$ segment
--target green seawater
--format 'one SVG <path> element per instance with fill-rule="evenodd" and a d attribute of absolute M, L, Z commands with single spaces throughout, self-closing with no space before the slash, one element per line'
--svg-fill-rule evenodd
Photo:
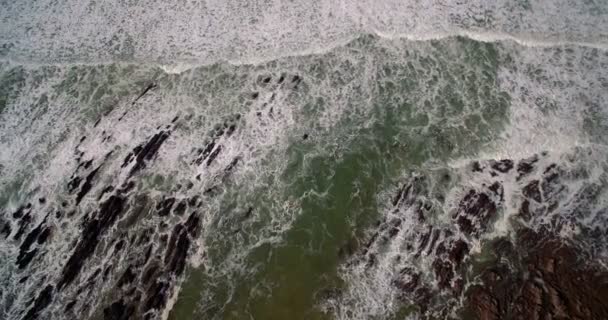
<path fill-rule="evenodd" d="M 281 68 L 282 64 L 296 64 L 305 77 L 308 91 L 297 102 L 305 105 L 301 121 L 311 126 L 303 130 L 308 136 L 305 140 L 299 136 L 293 138 L 288 149 L 286 169 L 276 176 L 287 186 L 273 199 L 251 194 L 251 206 L 260 211 L 273 205 L 266 203 L 298 198 L 299 215 L 278 242 L 260 245 L 247 254 L 238 271 L 213 272 L 213 277 L 204 267 L 189 269 L 170 319 L 332 319 L 332 314 L 324 313 L 319 306 L 325 298 L 338 295 L 347 284 L 342 281 L 339 271 L 349 252 L 356 252 L 365 240 L 365 231 L 377 221 L 386 206 L 378 202 L 381 191 L 394 189 L 404 172 L 422 172 L 445 164 L 447 160 L 474 154 L 494 139 L 506 122 L 510 97 L 496 88 L 496 73 L 501 58 L 495 45 L 459 38 L 431 42 L 422 48 L 416 42 L 404 44 L 396 51 L 381 40 L 371 37 L 362 37 L 344 48 L 319 56 L 288 58 L 258 68 Z M 211 262 L 223 260 L 235 250 L 233 239 L 240 236 L 229 225 L 202 236 L 209 239 L 206 253 Z M 351 109 L 329 130 L 315 130 L 318 112 L 329 108 L 337 102 Z M 235 209 L 227 193 L 224 216 L 243 215 L 242 208 Z M 405 305 L 396 317 L 411 314 L 415 309 Z M 328 87 L 314 88 L 316 82 L 332 84 Z M 361 54 L 350 56 L 354 51 Z"/>
<path fill-rule="evenodd" d="M 126 318 L 230 320 L 393 320 L 471 318 L 467 290 L 481 281 L 481 271 L 496 263 L 495 241 L 515 240 L 521 228 L 545 231 L 577 246 L 602 267 L 608 263 L 608 75 L 608 1 L 482 1 L 454 6 L 416 1 L 311 1 L 144 1 L 23 0 L 1 2 L 0 37 L 0 316 L 1 320 Z"/>

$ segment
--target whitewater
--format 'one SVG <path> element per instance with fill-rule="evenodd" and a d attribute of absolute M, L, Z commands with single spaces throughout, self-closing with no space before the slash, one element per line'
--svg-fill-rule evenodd
<path fill-rule="evenodd" d="M 0 317 L 7 319 L 286 319 L 374 319 L 461 318 L 467 290 L 483 282 L 476 272 L 488 256 L 488 246 L 499 238 L 515 242 L 520 229 L 549 232 L 589 254 L 594 264 L 604 268 L 608 260 L 607 233 L 608 5 L 600 1 L 297 1 L 24 1 L 0 1 Z M 482 199 L 486 216 L 467 217 L 471 199 Z"/>

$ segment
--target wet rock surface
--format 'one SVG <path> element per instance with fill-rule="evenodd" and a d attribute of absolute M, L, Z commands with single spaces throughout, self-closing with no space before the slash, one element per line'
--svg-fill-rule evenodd
<path fill-rule="evenodd" d="M 404 304 L 415 306 L 423 317 L 429 319 L 454 317 L 452 310 L 459 310 L 459 317 L 481 319 L 608 319 L 608 271 L 601 265 L 591 265 L 589 261 L 597 261 L 597 246 L 586 247 L 590 241 L 597 243 L 607 235 L 603 231 L 587 228 L 579 223 L 589 206 L 588 200 L 597 194 L 597 187 L 588 186 L 577 192 L 568 189 L 568 182 L 579 177 L 542 154 L 518 161 L 508 159 L 473 162 L 458 174 L 466 181 L 446 186 L 454 191 L 450 201 L 454 206 L 447 212 L 449 219 L 445 220 L 441 198 L 434 198 L 431 186 L 444 179 L 413 175 L 399 187 L 392 198 L 389 214 L 373 228 L 363 246 L 352 256 L 344 254 L 351 249 L 347 246 L 338 253 L 352 264 L 363 264 L 367 276 L 385 274 L 388 266 L 395 272 L 391 275 L 393 285 Z M 495 230 L 508 213 L 509 236 L 497 234 Z M 472 248 L 481 245 L 494 258 L 490 261 L 478 262 L 479 251 Z M 578 227 L 586 237 L 564 237 L 563 233 Z M 400 247 L 400 251 L 387 251 L 389 247 Z M 488 243 L 492 243 L 492 248 L 486 249 Z M 438 223 L 439 216 L 444 223 Z"/>
<path fill-rule="evenodd" d="M 0 298 L 20 307 L 11 309 L 10 319 L 40 319 L 44 318 L 73 319 L 158 319 L 169 308 L 186 271 L 192 254 L 201 250 L 202 225 L 210 203 L 235 181 L 231 178 L 247 163 L 237 139 L 247 127 L 244 118 L 249 109 L 244 108 L 213 120 L 214 124 L 182 150 L 174 150 L 177 140 L 184 137 L 184 127 L 201 125 L 201 117 L 190 113 L 161 115 L 155 124 L 134 130 L 122 128 L 133 122 L 156 96 L 159 83 L 149 83 L 135 92 L 132 100 L 108 109 L 78 135 L 65 154 L 67 173 L 55 189 L 36 188 L 29 194 L 23 196 L 12 210 L 2 210 L 0 218 L 0 238 L 14 248 L 15 255 L 8 262 L 15 271 L 10 281 L 12 288 L 23 288 L 28 294 L 5 294 L 0 288 Z M 260 90 L 251 95 L 250 113 L 262 127 L 281 120 L 284 111 L 275 106 L 305 83 L 299 75 L 276 74 L 267 76 L 254 85 Z M 248 223 L 255 211 L 250 205 L 236 210 L 233 218 L 235 233 L 241 231 L 242 223 Z M 166 165 L 169 160 L 179 174 L 158 169 L 159 161 Z M 174 154 L 179 154 L 180 158 L 168 160 Z M 178 175 L 180 181 L 172 181 Z"/>
<path fill-rule="evenodd" d="M 157 84 L 148 84 L 126 110 L 107 111 L 80 139 L 73 151 L 73 164 L 56 194 L 37 189 L 22 203 L 0 217 L 0 236 L 16 249 L 8 263 L 15 271 L 14 282 L 27 289 L 29 297 L 14 319 L 60 318 L 129 319 L 157 319 L 170 304 L 187 269 L 189 258 L 199 247 L 202 221 L 214 221 L 203 206 L 227 191 L 226 185 L 241 167 L 249 165 L 242 149 L 234 142 L 253 121 L 263 126 L 280 120 L 287 107 L 279 88 L 294 91 L 307 88 L 307 84 L 300 75 L 260 75 L 255 92 L 246 95 L 251 110 L 238 110 L 220 119 L 205 133 L 192 139 L 188 148 L 181 148 L 174 159 L 170 154 L 180 133 L 180 126 L 200 126 L 191 117 L 173 114 L 135 135 L 127 132 L 119 145 L 110 146 L 118 134 L 110 128 L 123 120 L 155 91 Z M 388 212 L 365 237 L 349 239 L 337 252 L 340 258 L 370 274 L 391 271 L 388 284 L 403 305 L 415 305 L 424 318 L 446 318 L 464 300 L 466 315 L 484 319 L 521 318 L 569 318 L 592 319 L 605 317 L 605 287 L 593 283 L 605 283 L 602 269 L 596 266 L 576 266 L 585 256 L 557 235 L 572 229 L 584 211 L 585 198 L 599 195 L 593 186 L 574 194 L 565 181 L 575 176 L 543 154 L 524 159 L 477 160 L 454 172 L 449 170 L 425 175 L 414 174 L 401 180 L 386 202 Z M 493 233 L 508 208 L 516 208 L 512 218 L 517 232 L 516 242 L 496 241 L 495 260 L 480 270 L 472 271 L 480 244 L 495 240 Z M 265 207 L 238 207 L 237 216 L 226 217 L 224 211 L 220 222 L 230 225 L 231 236 L 238 237 L 246 233 L 243 222 L 250 223 Z M 192 170 L 192 176 L 172 182 L 171 172 L 154 169 L 163 156 Z M 299 142 L 306 144 L 320 136 L 314 128 L 306 128 Z M 327 299 L 339 299 L 344 290 L 331 289 L 320 295 Z M 604 239 L 605 230 L 583 230 L 596 239 Z M 547 224 L 550 228 L 539 233 L 526 226 Z M 273 133 L 268 130 L 261 130 L 265 138 Z"/>
<path fill-rule="evenodd" d="M 591 264 L 589 258 L 579 249 L 545 231 L 538 232 L 528 229 L 518 231 L 516 242 L 512 244 L 504 239 L 493 245 L 495 260 L 482 270 L 479 276 L 481 283 L 470 288 L 466 295 L 465 314 L 484 320 L 501 319 L 608 319 L 608 273 L 603 267 Z"/>
<path fill-rule="evenodd" d="M 156 163 L 174 139 L 176 130 L 194 120 L 192 116 L 169 115 L 171 119 L 147 130 L 145 135 L 133 136 L 122 145 L 112 145 L 116 134 L 111 128 L 125 119 L 147 99 L 154 95 L 158 84 L 152 83 L 143 88 L 125 110 L 120 108 L 109 110 L 87 129 L 86 135 L 79 137 L 73 148 L 73 166 L 64 183 L 55 194 L 31 193 L 29 201 L 0 216 L 0 237 L 15 247 L 15 256 L 10 262 L 17 271 L 14 282 L 19 286 L 30 288 L 30 295 L 22 309 L 9 316 L 15 319 L 37 319 L 58 317 L 64 319 L 158 319 L 168 305 L 185 273 L 190 256 L 199 248 L 204 204 L 221 193 L 244 161 L 241 154 L 225 155 L 243 123 L 242 115 L 236 113 L 221 119 L 210 130 L 208 136 L 194 143 L 194 149 L 184 151 L 184 165 L 191 167 L 195 173 L 192 179 L 171 183 L 170 189 L 154 189 L 152 193 L 143 186 L 160 173 L 155 170 Z M 268 105 L 280 87 L 293 91 L 302 81 L 302 77 L 281 75 L 280 79 L 270 78 L 260 83 L 268 89 L 263 98 L 259 92 L 251 97 L 261 100 L 258 106 L 265 113 L 264 122 L 278 115 L 280 110 L 269 111 Z M 234 220 L 240 223 L 248 219 L 254 211 L 253 207 L 246 207 Z"/>

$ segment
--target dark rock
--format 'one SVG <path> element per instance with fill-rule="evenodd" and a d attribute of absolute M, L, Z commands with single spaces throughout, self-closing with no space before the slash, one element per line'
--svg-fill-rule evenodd
<path fill-rule="evenodd" d="M 207 161 L 206 164 L 208 167 L 212 163 L 222 150 L 222 146 L 220 145 L 218 145 L 209 156 Z"/>
<path fill-rule="evenodd" d="M 135 186 L 136 185 L 134 181 L 128 181 L 122 185 L 122 187 L 118 192 L 121 194 L 125 194 L 131 191 Z"/>
<path fill-rule="evenodd" d="M 28 265 L 35 255 L 37 251 L 37 249 L 30 250 L 32 245 L 39 237 L 44 230 L 49 230 L 44 228 L 43 223 L 40 223 L 37 227 L 32 230 L 26 237 L 22 243 L 19 250 L 19 254 L 17 258 L 16 263 L 20 269 L 24 268 Z"/>
<path fill-rule="evenodd" d="M 212 186 L 203 191 L 203 193 L 204 195 L 212 197 L 218 194 L 220 190 L 220 188 L 216 185 L 217 186 Z"/>
<path fill-rule="evenodd" d="M 232 135 L 236 129 L 236 125 L 237 124 L 233 123 L 229 125 L 226 130 L 226 134 L 228 137 Z"/>
<path fill-rule="evenodd" d="M 204 149 L 199 149 L 198 152 L 199 157 L 194 162 L 198 165 L 202 164 L 208 157 L 216 146 L 216 144 L 215 140 L 213 140 L 207 144 Z"/>
<path fill-rule="evenodd" d="M 397 206 L 402 199 L 403 199 L 405 195 L 409 194 L 412 187 L 412 185 L 410 184 L 404 184 L 392 201 L 393 206 Z"/>
<path fill-rule="evenodd" d="M 117 284 L 120 287 L 124 286 L 124 285 L 132 283 L 135 279 L 136 278 L 136 274 L 133 271 L 133 267 L 131 266 L 129 266 L 120 278 Z"/>
<path fill-rule="evenodd" d="M 30 213 L 28 212 L 20 219 L 18 224 L 19 228 L 15 234 L 13 238 L 15 240 L 19 240 L 26 230 L 27 229 L 32 218 Z"/>
<path fill-rule="evenodd" d="M 86 281 L 86 288 L 87 288 L 91 289 L 96 282 L 97 277 L 98 277 L 101 272 L 101 268 L 96 268 L 95 270 L 89 277 Z"/>
<path fill-rule="evenodd" d="M 534 165 L 538 160 L 538 156 L 531 157 L 533 158 L 523 160 L 518 163 L 517 170 L 518 174 L 517 179 L 518 180 L 527 175 L 534 169 Z"/>
<path fill-rule="evenodd" d="M 557 164 L 556 163 L 552 163 L 552 164 L 546 167 L 543 173 L 543 175 L 545 175 L 554 170 L 557 168 Z"/>
<path fill-rule="evenodd" d="M 146 94 L 151 90 L 157 87 L 157 85 L 153 83 L 150 84 L 146 86 L 146 87 L 140 94 L 133 102 L 132 104 L 134 104 Z"/>
<path fill-rule="evenodd" d="M 34 249 L 30 251 L 20 251 L 19 255 L 18 255 L 16 263 L 19 269 L 24 269 L 31 261 L 35 256 L 38 250 L 39 249 Z"/>
<path fill-rule="evenodd" d="M 105 194 L 113 191 L 114 189 L 114 187 L 110 185 L 111 186 L 108 186 L 103 189 L 98 197 L 98 200 L 100 200 Z"/>
<path fill-rule="evenodd" d="M 249 207 L 244 216 L 244 219 L 246 219 L 250 218 L 252 214 L 254 209 L 253 207 Z"/>
<path fill-rule="evenodd" d="M 147 263 L 151 256 L 152 250 L 153 245 L 151 244 L 150 244 L 147 249 L 145 254 L 143 264 Z"/>
<path fill-rule="evenodd" d="M 456 221 L 461 231 L 466 234 L 470 234 L 473 232 L 474 228 L 473 222 L 468 218 L 464 216 L 459 216 Z"/>
<path fill-rule="evenodd" d="M 64 267 L 59 281 L 57 286 L 60 290 L 73 281 L 79 273 L 85 262 L 94 252 L 100 239 L 103 235 L 114 223 L 118 217 L 123 212 L 125 205 L 125 199 L 121 197 L 113 195 L 101 205 L 97 216 L 86 223 L 80 239 L 73 253 Z"/>
<path fill-rule="evenodd" d="M 541 192 L 539 188 L 539 182 L 538 180 L 534 180 L 524 187 L 522 191 L 523 195 L 527 197 L 529 199 L 531 199 L 539 203 L 542 201 L 541 194 Z"/>
<path fill-rule="evenodd" d="M 130 152 L 125 158 L 123 161 L 123 164 L 120 166 L 123 168 L 129 165 L 129 164 L 132 160 L 134 156 L 133 152 Z"/>
<path fill-rule="evenodd" d="M 416 257 L 420 255 L 420 254 L 426 247 L 433 231 L 433 227 L 432 226 L 428 226 L 426 231 L 423 233 L 422 234 L 419 239 L 419 243 L 418 250 L 416 254 Z"/>
<path fill-rule="evenodd" d="M 438 280 L 438 286 L 440 289 L 451 288 L 451 281 L 454 277 L 454 272 L 452 263 L 441 259 L 438 259 L 433 262 L 433 269 L 436 276 Z"/>
<path fill-rule="evenodd" d="M 135 148 L 133 152 L 135 156 L 135 164 L 132 168 L 130 172 L 130 176 L 136 173 L 141 169 L 145 168 L 147 162 L 153 159 L 156 154 L 166 139 L 170 136 L 170 132 L 165 131 L 161 131 L 154 135 L 143 147 Z"/>
<path fill-rule="evenodd" d="M 482 168 L 480 163 L 478 161 L 474 161 L 472 164 L 472 171 L 475 172 L 482 172 L 483 170 L 483 168 Z"/>
<path fill-rule="evenodd" d="M 113 303 L 108 307 L 103 310 L 104 320 L 125 320 L 132 319 L 132 317 L 135 312 L 135 307 L 131 305 L 126 305 L 122 299 Z"/>
<path fill-rule="evenodd" d="M 84 182 L 82 185 L 80 190 L 77 195 L 76 200 L 76 204 L 78 205 L 86 194 L 90 191 L 93 185 L 92 182 L 100 168 L 101 167 L 99 167 L 94 170 L 86 177 Z"/>
<path fill-rule="evenodd" d="M 403 268 L 399 274 L 399 278 L 393 281 L 393 285 L 394 285 L 402 291 L 408 293 L 414 292 L 415 289 L 419 287 L 420 275 L 416 273 L 413 269 L 409 268 Z"/>
<path fill-rule="evenodd" d="M 103 277 L 104 281 L 107 279 L 110 272 L 111 271 L 113 270 L 113 266 L 114 265 L 110 264 L 107 266 L 106 267 L 103 272 Z"/>
<path fill-rule="evenodd" d="M 72 300 L 74 301 L 69 302 L 66 306 L 64 310 L 66 313 L 72 310 L 75 305 L 77 301 L 76 300 Z"/>
<path fill-rule="evenodd" d="M 147 298 L 144 304 L 144 310 L 148 311 L 151 310 L 158 310 L 162 309 L 165 305 L 169 295 L 170 285 L 167 283 L 158 279 L 148 288 L 146 294 Z"/>
<path fill-rule="evenodd" d="M 124 244 L 124 240 L 122 239 L 120 240 L 116 243 L 114 248 L 115 252 L 119 252 L 123 248 Z"/>
<path fill-rule="evenodd" d="M 141 281 L 143 284 L 147 284 L 151 283 L 151 281 L 158 272 L 159 271 L 159 267 L 157 264 L 153 263 L 152 263 L 144 272 L 142 276 Z"/>
<path fill-rule="evenodd" d="M 23 216 L 25 211 L 26 211 L 26 207 L 24 206 L 20 206 L 12 215 L 12 216 L 14 219 L 18 219 L 22 217 Z"/>
<path fill-rule="evenodd" d="M 150 242 L 151 238 L 149 237 L 153 234 L 154 230 L 155 229 L 148 227 L 150 228 L 145 228 L 139 235 L 138 242 L 137 240 L 136 246 L 141 246 L 146 244 Z"/>
<path fill-rule="evenodd" d="M 374 266 L 376 264 L 377 260 L 376 255 L 372 253 L 370 253 L 367 258 L 366 268 L 370 268 Z"/>
<path fill-rule="evenodd" d="M 42 311 L 51 303 L 54 289 L 52 285 L 47 285 L 39 294 L 35 301 L 33 306 L 29 309 L 25 316 L 21 320 L 30 320 L 37 319 L 41 311 Z"/>
<path fill-rule="evenodd" d="M 461 230 L 469 234 L 485 230 L 486 227 L 489 221 L 496 216 L 497 210 L 496 203 L 485 193 L 476 191 L 471 189 L 459 204 L 458 212 L 455 215 L 458 224 L 461 228 Z M 479 225 L 474 224 L 472 219 L 479 221 Z"/>
<path fill-rule="evenodd" d="M 226 168 L 224 171 L 225 173 L 229 173 L 237 166 L 239 161 L 240 161 L 240 157 L 235 157 L 231 162 Z"/>
<path fill-rule="evenodd" d="M 504 198 L 504 190 L 502 186 L 499 182 L 494 182 L 488 189 L 493 192 L 496 196 L 499 196 L 500 200 L 503 200 Z"/>
<path fill-rule="evenodd" d="M 397 235 L 400 230 L 400 228 L 402 221 L 399 219 L 395 219 L 391 222 L 391 226 L 389 230 L 389 237 L 392 238 Z"/>
<path fill-rule="evenodd" d="M 560 175 L 556 166 L 550 166 L 543 175 L 543 179 L 541 183 L 542 195 L 543 199 L 549 199 L 558 198 L 558 195 L 565 189 L 564 185 L 560 183 Z"/>
<path fill-rule="evenodd" d="M 68 183 L 68 191 L 71 193 L 77 188 L 79 187 L 82 180 L 81 179 L 79 176 L 74 176 Z"/>
<path fill-rule="evenodd" d="M 468 253 L 469 252 L 469 248 L 467 243 L 460 239 L 453 243 L 449 253 L 449 259 L 453 262 L 455 266 L 459 266 L 462 262 L 464 258 Z"/>
<path fill-rule="evenodd" d="M 159 216 L 167 216 L 172 208 L 175 202 L 175 198 L 167 198 L 158 203 L 156 207 Z"/>
<path fill-rule="evenodd" d="M 182 199 L 177 205 L 174 210 L 174 214 L 180 216 L 184 214 L 187 206 L 186 201 L 185 199 Z"/>
<path fill-rule="evenodd" d="M 2 234 L 7 238 L 9 237 L 12 231 L 11 227 L 9 222 L 5 222 L 3 226 L 1 231 L 0 232 Z"/>
<path fill-rule="evenodd" d="M 432 251 L 435 247 L 436 241 L 438 240 L 440 233 L 440 231 L 436 229 L 433 232 L 433 233 L 430 244 L 426 252 L 427 255 L 431 254 Z"/>
<path fill-rule="evenodd" d="M 495 264 L 484 269 L 481 274 L 482 284 L 473 286 L 466 294 L 468 301 L 465 309 L 479 319 L 608 319 L 608 306 L 605 302 L 605 297 L 608 297 L 608 273 L 600 267 L 582 263 L 581 251 L 565 243 L 556 236 L 547 233 L 543 234 L 527 229 L 523 229 L 518 232 L 517 242 L 512 250 L 498 250 Z M 521 268 L 512 269 L 502 263 L 506 258 L 513 266 L 521 265 Z"/>
<path fill-rule="evenodd" d="M 470 304 L 469 308 L 471 308 L 477 317 L 477 319 L 484 320 L 497 320 L 501 319 L 499 310 L 498 301 L 486 290 L 480 287 L 474 287 L 469 293 L 469 300 Z"/>
<path fill-rule="evenodd" d="M 188 200 L 188 205 L 191 207 L 197 207 L 200 199 L 200 197 L 195 195 L 189 199 Z"/>
<path fill-rule="evenodd" d="M 90 168 L 91 164 L 92 166 L 93 161 L 92 159 L 88 161 L 83 164 L 84 169 L 86 169 Z"/>
<path fill-rule="evenodd" d="M 49 227 L 47 227 L 39 234 L 37 238 L 37 242 L 38 244 L 42 244 L 45 243 L 49 236 L 51 232 L 51 228 Z"/>
<path fill-rule="evenodd" d="M 187 231 L 190 236 L 195 237 L 197 236 L 200 228 L 200 219 L 197 212 L 192 212 L 185 224 Z"/>
<path fill-rule="evenodd" d="M 514 164 L 512 160 L 508 159 L 502 159 L 504 160 L 496 161 L 492 162 L 491 166 L 493 169 L 498 171 L 502 173 L 506 173 L 510 171 L 514 166 Z"/>
<path fill-rule="evenodd" d="M 518 214 L 524 221 L 528 221 L 531 219 L 530 204 L 529 200 L 524 200 L 522 203 L 519 211 Z"/>
<path fill-rule="evenodd" d="M 165 263 L 170 271 L 180 276 L 184 269 L 188 251 L 190 245 L 190 241 L 188 237 L 189 232 L 194 232 L 193 228 L 198 228 L 198 217 L 194 214 L 188 219 L 190 223 L 187 228 L 182 225 L 176 225 L 172 233 L 166 253 L 165 258 Z"/>

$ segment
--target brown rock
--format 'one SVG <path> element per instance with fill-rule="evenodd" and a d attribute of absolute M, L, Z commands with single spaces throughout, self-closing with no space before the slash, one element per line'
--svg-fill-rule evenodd
<path fill-rule="evenodd" d="M 483 284 L 474 286 L 465 293 L 468 302 L 463 312 L 473 314 L 478 319 L 608 319 L 608 272 L 598 266 L 581 264 L 581 261 L 590 261 L 582 256 L 584 252 L 564 242 L 555 236 L 546 232 L 538 233 L 528 229 L 520 230 L 513 250 L 497 250 L 497 265 L 487 267 L 482 272 L 481 277 Z M 511 270 L 503 263 L 504 259 L 509 260 L 511 266 L 526 266 Z"/>

